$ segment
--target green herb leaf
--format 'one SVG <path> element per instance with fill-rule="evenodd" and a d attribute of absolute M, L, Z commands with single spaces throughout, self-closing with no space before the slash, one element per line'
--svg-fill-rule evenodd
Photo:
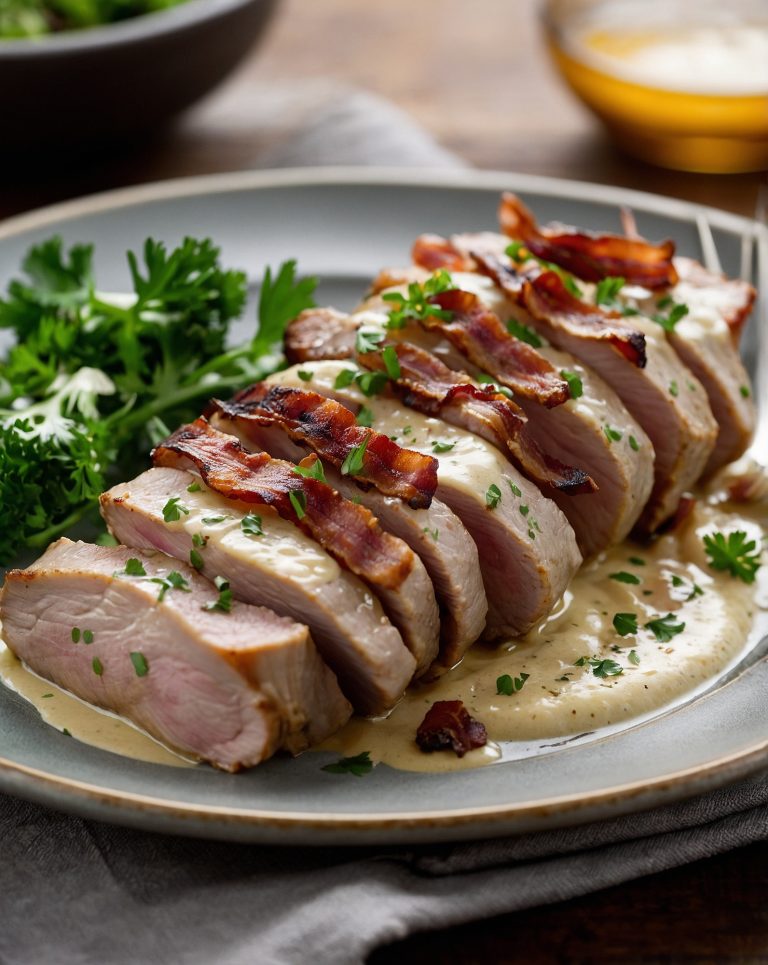
<path fill-rule="evenodd" d="M 502 497 L 500 488 L 495 484 L 491 484 L 488 488 L 485 495 L 486 505 L 491 509 L 495 509 L 499 504 Z"/>
<path fill-rule="evenodd" d="M 172 497 L 167 501 L 162 510 L 164 521 L 169 522 L 178 521 L 182 514 L 189 515 L 189 509 L 180 503 L 180 497 Z"/>
<path fill-rule="evenodd" d="M 84 644 L 89 645 L 94 642 L 94 633 L 91 629 L 87 629 L 83 631 L 82 638 Z"/>
<path fill-rule="evenodd" d="M 293 467 L 293 472 L 305 478 L 312 478 L 324 483 L 326 482 L 322 461 L 317 457 L 310 466 L 304 467 L 297 465 Z"/>
<path fill-rule="evenodd" d="M 451 451 L 455 446 L 455 442 L 448 443 L 435 440 L 431 444 L 434 453 L 438 454 L 442 454 Z"/>
<path fill-rule="evenodd" d="M 620 311 L 622 307 L 618 300 L 618 296 L 625 284 L 625 278 L 616 276 L 609 276 L 598 281 L 595 292 L 595 304 L 613 309 L 618 308 Z"/>
<path fill-rule="evenodd" d="M 299 520 L 303 519 L 306 514 L 306 494 L 302 491 L 291 491 L 289 494 L 289 500 Z"/>
<path fill-rule="evenodd" d="M 401 375 L 401 369 L 398 356 L 395 348 L 391 345 L 386 345 L 381 354 L 387 375 L 390 379 L 395 380 L 399 379 Z"/>
<path fill-rule="evenodd" d="M 638 633 L 638 628 L 637 615 L 634 613 L 616 613 L 613 618 L 613 625 L 616 631 L 622 636 Z"/>
<path fill-rule="evenodd" d="M 609 578 L 618 582 L 635 585 L 640 584 L 641 580 L 634 574 L 624 571 L 619 571 L 614 573 L 609 574 Z"/>
<path fill-rule="evenodd" d="M 629 651 L 628 657 L 629 661 L 634 665 L 640 665 L 640 660 L 638 653 L 633 649 Z"/>
<path fill-rule="evenodd" d="M 562 369 L 560 372 L 561 377 L 566 381 L 569 387 L 570 394 L 572 399 L 577 399 L 583 396 L 583 386 L 582 381 L 578 374 L 569 370 Z"/>
<path fill-rule="evenodd" d="M 220 515 L 201 517 L 201 522 L 206 525 L 216 525 L 228 519 L 234 518 L 229 514 L 220 514 Z"/>
<path fill-rule="evenodd" d="M 409 284 L 407 297 L 399 292 L 387 292 L 382 295 L 383 300 L 392 303 L 394 307 L 389 311 L 387 325 L 388 329 L 399 329 L 405 327 L 409 320 L 421 320 L 432 317 L 450 321 L 453 313 L 430 303 L 429 299 L 441 293 L 456 288 L 449 273 L 440 269 L 421 285 L 416 282 Z"/>
<path fill-rule="evenodd" d="M 336 377 L 334 381 L 334 389 L 342 389 L 347 387 L 353 383 L 358 373 L 352 369 L 343 369 Z"/>
<path fill-rule="evenodd" d="M 170 571 L 166 577 L 159 577 L 149 578 L 151 582 L 158 584 L 160 588 L 157 599 L 161 603 L 169 590 L 178 590 L 184 592 L 191 592 L 191 589 L 186 579 L 177 571 Z"/>
<path fill-rule="evenodd" d="M 509 674 L 505 674 L 498 677 L 496 681 L 497 690 L 497 694 L 502 695 L 510 696 L 520 691 L 523 687 L 530 675 L 522 672 L 519 677 L 513 677 Z"/>
<path fill-rule="evenodd" d="M 355 341 L 355 348 L 356 352 L 363 354 L 374 352 L 385 337 L 384 333 L 378 330 L 374 330 L 358 329 Z"/>
<path fill-rule="evenodd" d="M 92 667 L 93 673 L 98 676 L 102 676 L 104 671 L 103 665 L 101 661 L 98 657 L 94 657 L 92 661 Z"/>
<path fill-rule="evenodd" d="M 379 394 L 387 387 L 388 379 L 386 373 L 379 371 L 366 371 L 357 374 L 354 380 L 357 385 L 364 394 L 369 398 Z"/>
<path fill-rule="evenodd" d="M 248 536 L 260 537 L 265 535 L 262 526 L 262 517 L 253 513 L 249 513 L 241 519 L 241 529 L 244 534 Z"/>
<path fill-rule="evenodd" d="M 604 427 L 604 432 L 607 438 L 611 442 L 616 442 L 621 440 L 623 436 L 622 432 L 606 424 Z"/>
<path fill-rule="evenodd" d="M 750 397 L 751 393 L 749 386 L 745 385 L 741 385 L 739 389 L 740 395 L 745 399 Z"/>
<path fill-rule="evenodd" d="M 295 260 L 287 260 L 279 268 L 274 277 L 271 268 L 267 268 L 261 285 L 258 310 L 259 325 L 257 334 L 250 346 L 251 355 L 257 358 L 262 355 L 272 352 L 281 344 L 288 323 L 303 311 L 315 306 L 314 295 L 318 280 L 313 277 L 296 280 L 297 264 Z"/>
<path fill-rule="evenodd" d="M 123 575 L 135 577 L 143 577 L 147 575 L 144 567 L 140 560 L 136 558 L 129 558 L 126 563 L 124 570 L 115 575 Z"/>
<path fill-rule="evenodd" d="M 645 624 L 645 628 L 651 630 L 658 642 L 669 642 L 676 635 L 682 632 L 685 628 L 686 623 L 677 621 L 673 614 L 669 613 L 664 617 L 659 617 Z"/>
<path fill-rule="evenodd" d="M 370 439 L 370 434 L 360 444 L 352 448 L 347 454 L 341 466 L 341 474 L 344 475 L 358 476 L 363 474 L 365 453 Z"/>
<path fill-rule="evenodd" d="M 204 604 L 202 609 L 208 611 L 219 611 L 227 613 L 231 612 L 233 597 L 229 582 L 221 576 L 217 576 L 213 581 L 219 593 L 217 600 Z"/>
<path fill-rule="evenodd" d="M 643 558 L 636 556 L 632 556 L 628 558 L 628 562 L 636 566 L 645 566 L 646 562 Z"/>
<path fill-rule="evenodd" d="M 352 757 L 342 758 L 333 763 L 324 766 L 320 769 L 330 773 L 339 774 L 351 774 L 357 777 L 365 776 L 371 772 L 374 765 L 370 758 L 370 752 L 366 751 Z"/>
<path fill-rule="evenodd" d="M 704 548 L 709 560 L 710 567 L 716 570 L 729 572 L 733 576 L 748 584 L 752 584 L 761 565 L 761 555 L 755 540 L 750 540 L 746 531 L 738 530 L 725 534 L 718 532 L 703 537 Z"/>
<path fill-rule="evenodd" d="M 628 438 L 629 443 L 630 447 L 633 451 L 639 451 L 640 447 L 638 441 L 635 436 L 630 434 Z"/>
<path fill-rule="evenodd" d="M 374 416 L 372 410 L 365 406 L 361 406 L 355 418 L 357 424 L 358 426 L 371 428 L 374 420 Z"/>
<path fill-rule="evenodd" d="M 194 548 L 190 550 L 189 560 L 192 567 L 198 571 L 201 571 L 204 567 L 204 561 L 202 556 L 199 551 Z"/>
<path fill-rule="evenodd" d="M 313 372 L 311 371 L 298 369 L 296 373 L 299 379 L 305 382 L 311 381 L 313 377 Z"/>
<path fill-rule="evenodd" d="M 147 675 L 149 671 L 149 665 L 143 653 L 139 652 L 130 652 L 129 656 L 135 671 L 137 677 L 143 677 Z"/>
<path fill-rule="evenodd" d="M 103 532 L 98 535 L 96 539 L 96 545 L 107 547 L 113 547 L 119 545 L 118 541 L 110 532 Z"/>
<path fill-rule="evenodd" d="M 71 638 L 72 642 L 76 644 L 80 642 L 81 638 L 81 631 L 79 627 L 73 627 L 71 631 Z"/>
<path fill-rule="evenodd" d="M 671 299 L 659 301 L 657 307 L 661 307 L 665 308 L 671 305 L 670 311 L 666 315 L 662 313 L 655 313 L 650 316 L 652 320 L 658 324 L 667 332 L 673 332 L 677 323 L 689 313 L 688 305 L 673 303 Z"/>
<path fill-rule="evenodd" d="M 524 323 L 520 322 L 513 318 L 509 318 L 506 324 L 508 332 L 514 337 L 530 345 L 535 348 L 540 348 L 544 344 L 542 339 L 533 328 Z"/>
<path fill-rule="evenodd" d="M 189 493 L 197 493 L 202 491 L 202 487 L 196 480 L 186 487 L 186 491 Z"/>
<path fill-rule="evenodd" d="M 427 534 L 431 536 L 436 543 L 439 538 L 439 532 L 438 528 L 432 529 L 428 527 L 424 527 L 422 531 Z"/>

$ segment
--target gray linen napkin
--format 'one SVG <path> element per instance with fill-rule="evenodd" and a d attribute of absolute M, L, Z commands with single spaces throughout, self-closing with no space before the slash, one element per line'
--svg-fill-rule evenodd
<path fill-rule="evenodd" d="M 308 962 L 318 965 L 355 965 L 374 948 L 417 931 L 438 928 L 570 898 L 768 838 L 768 777 L 768 773 L 673 806 L 583 826 L 485 842 L 412 848 L 320 849 L 263 847 L 168 837 L 70 817 L 0 795 L 0 961 L 5 965 L 83 965 L 153 963 L 160 965 L 287 965 Z M 259 99 L 250 122 L 270 131 L 269 149 L 255 144 L 248 161 L 253 166 L 367 163 L 437 166 L 460 165 L 460 160 L 439 146 L 398 109 L 372 95 L 325 83 L 281 89 Z M 216 113 L 223 133 L 230 129 L 225 108 Z"/>

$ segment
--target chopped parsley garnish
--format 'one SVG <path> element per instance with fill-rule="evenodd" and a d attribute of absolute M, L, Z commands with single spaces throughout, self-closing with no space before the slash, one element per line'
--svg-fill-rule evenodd
<path fill-rule="evenodd" d="M 324 483 L 326 482 L 322 461 L 317 457 L 309 467 L 303 467 L 297 464 L 293 468 L 293 472 L 302 477 L 307 478 L 311 478 Z"/>
<path fill-rule="evenodd" d="M 520 513 L 523 517 L 527 517 L 530 511 L 529 506 L 522 503 L 518 508 Z"/>
<path fill-rule="evenodd" d="M 514 483 L 510 480 L 508 480 L 508 483 L 510 490 L 515 497 L 521 497 L 522 493 L 519 487 Z"/>
<path fill-rule="evenodd" d="M 372 771 L 374 765 L 370 758 L 370 751 L 365 751 L 352 757 L 342 758 L 333 763 L 324 766 L 320 769 L 330 773 L 339 774 L 351 774 L 358 777 L 364 776 L 368 774 Z"/>
<path fill-rule="evenodd" d="M 358 426 L 370 428 L 373 424 L 374 418 L 373 412 L 367 406 L 362 406 L 359 410 L 355 418 L 355 420 Z"/>
<path fill-rule="evenodd" d="M 203 605 L 202 609 L 208 611 L 219 611 L 227 613 L 231 612 L 233 597 L 229 582 L 224 578 L 220 576 L 215 576 L 214 583 L 219 593 L 218 598 L 214 601 L 209 602 Z"/>
<path fill-rule="evenodd" d="M 522 689 L 530 675 L 522 672 L 519 677 L 514 677 L 508 674 L 501 675 L 496 679 L 497 694 L 502 695 L 510 696 L 518 692 Z"/>
<path fill-rule="evenodd" d="M 169 590 L 177 590 L 185 592 L 192 592 L 188 582 L 178 571 L 170 571 L 166 577 L 158 577 L 150 578 L 150 582 L 156 583 L 161 587 L 157 598 L 158 602 L 162 602 L 166 594 Z"/>
<path fill-rule="evenodd" d="M 613 625 L 615 630 L 622 636 L 638 633 L 638 628 L 637 615 L 634 613 L 627 613 L 617 612 L 613 618 Z"/>
<path fill-rule="evenodd" d="M 71 638 L 72 642 L 76 644 L 80 642 L 81 638 L 81 631 L 79 627 L 73 627 L 71 631 Z"/>
<path fill-rule="evenodd" d="M 703 537 L 705 551 L 709 559 L 709 566 L 716 570 L 729 572 L 733 576 L 740 579 L 745 583 L 750 584 L 754 582 L 756 574 L 761 565 L 760 553 L 755 540 L 750 540 L 746 531 L 737 530 L 726 535 L 721 532 L 717 532 Z"/>
<path fill-rule="evenodd" d="M 409 320 L 422 320 L 432 316 L 448 322 L 452 317 L 453 313 L 430 303 L 428 299 L 456 287 L 449 273 L 444 270 L 439 270 L 421 285 L 415 282 L 409 284 L 407 297 L 398 292 L 387 292 L 382 295 L 383 300 L 390 302 L 394 306 L 389 312 L 387 326 L 390 330 L 404 328 Z"/>
<path fill-rule="evenodd" d="M 602 279 L 597 283 L 595 293 L 595 304 L 613 309 L 621 310 L 622 306 L 618 300 L 618 296 L 625 284 L 625 278 L 617 276 L 609 276 Z"/>
<path fill-rule="evenodd" d="M 664 617 L 659 617 L 645 624 L 645 628 L 651 630 L 658 642 L 669 642 L 676 635 L 682 632 L 685 629 L 686 623 L 677 621 L 673 614 L 669 613 Z"/>
<path fill-rule="evenodd" d="M 99 676 L 103 675 L 104 670 L 103 665 L 101 661 L 98 657 L 94 657 L 92 661 L 92 669 L 94 673 Z"/>
<path fill-rule="evenodd" d="M 750 397 L 751 393 L 750 387 L 746 385 L 742 385 L 739 389 L 740 395 L 745 399 Z"/>
<path fill-rule="evenodd" d="M 674 397 L 678 397 L 679 393 L 679 389 L 677 381 L 672 380 L 669 385 L 669 390 L 670 394 Z"/>
<path fill-rule="evenodd" d="M 233 517 L 229 514 L 222 514 L 220 515 L 204 517 L 201 520 L 202 523 L 206 525 L 215 525 Z"/>
<path fill-rule="evenodd" d="M 534 329 L 524 323 L 520 322 L 511 317 L 507 322 L 507 330 L 511 335 L 535 348 L 539 348 L 543 346 L 543 341 Z"/>
<path fill-rule="evenodd" d="M 364 354 L 376 351 L 379 344 L 384 340 L 385 336 L 383 332 L 377 330 L 363 329 L 359 329 L 356 334 L 355 345 L 356 352 Z"/>
<path fill-rule="evenodd" d="M 528 260 L 536 261 L 543 269 L 554 272 L 559 276 L 567 290 L 575 297 L 581 298 L 583 293 L 572 275 L 557 265 L 533 254 L 522 241 L 513 241 L 505 250 L 507 255 L 514 261 L 520 264 Z"/>
<path fill-rule="evenodd" d="M 186 487 L 186 491 L 189 493 L 197 493 L 202 491 L 202 488 L 196 480 Z"/>
<path fill-rule="evenodd" d="M 624 571 L 619 571 L 614 573 L 609 574 L 609 578 L 618 582 L 635 585 L 640 584 L 641 580 L 634 574 Z"/>
<path fill-rule="evenodd" d="M 242 518 L 241 523 L 241 529 L 244 534 L 248 536 L 260 537 L 265 535 L 262 526 L 262 517 L 256 514 L 250 513 Z"/>
<path fill-rule="evenodd" d="M 623 672 L 623 668 L 617 661 L 607 658 L 599 659 L 601 658 L 581 657 L 574 664 L 575 666 L 590 667 L 594 676 L 604 678 L 621 675 Z"/>
<path fill-rule="evenodd" d="M 640 665 L 640 660 L 639 656 L 636 651 L 636 650 L 632 649 L 628 655 L 628 660 L 634 665 Z"/>
<path fill-rule="evenodd" d="M 54 696 L 54 694 L 49 692 L 41 695 L 41 699 L 46 699 L 55 697 Z"/>
<path fill-rule="evenodd" d="M 398 356 L 395 348 L 391 345 L 387 345 L 382 351 L 381 355 L 385 368 L 387 376 L 393 380 L 399 379 L 401 375 L 401 370 Z"/>
<path fill-rule="evenodd" d="M 387 384 L 388 378 L 385 372 L 377 371 L 365 371 L 357 374 L 354 379 L 357 385 L 368 398 L 381 393 Z"/>
<path fill-rule="evenodd" d="M 164 520 L 166 522 L 178 521 L 182 514 L 189 515 L 189 509 L 180 502 L 180 497 L 171 497 L 164 506 L 162 511 Z"/>
<path fill-rule="evenodd" d="M 289 500 L 299 520 L 301 520 L 306 514 L 306 494 L 302 491 L 289 491 Z"/>
<path fill-rule="evenodd" d="M 144 567 L 140 560 L 136 558 L 129 558 L 127 561 L 123 571 L 116 571 L 115 576 L 123 575 L 137 577 L 143 577 L 147 575 Z"/>
<path fill-rule="evenodd" d="M 439 538 L 439 531 L 437 528 L 431 529 L 428 527 L 424 527 L 423 532 L 431 536 L 436 543 Z"/>
<path fill-rule="evenodd" d="M 195 570 L 200 571 L 204 568 L 204 561 L 202 556 L 198 550 L 194 548 L 190 550 L 189 559 L 190 564 Z"/>
<path fill-rule="evenodd" d="M 640 446 L 638 441 L 635 436 L 630 434 L 628 438 L 629 443 L 630 447 L 633 451 L 639 451 Z"/>
<path fill-rule="evenodd" d="M 686 598 L 686 602 L 690 601 L 698 596 L 702 596 L 704 593 L 703 589 L 697 584 L 693 582 L 691 591 Z"/>
<path fill-rule="evenodd" d="M 684 580 L 674 573 L 671 577 L 671 585 L 674 587 L 679 587 L 684 584 Z"/>
<path fill-rule="evenodd" d="M 89 645 L 93 643 L 94 639 L 94 633 L 91 629 L 87 629 L 83 631 L 82 638 L 84 644 Z"/>
<path fill-rule="evenodd" d="M 195 533 L 192 537 L 192 543 L 194 547 L 199 549 L 205 547 L 207 543 L 209 538 L 199 533 Z"/>
<path fill-rule="evenodd" d="M 491 509 L 495 509 L 501 501 L 501 491 L 497 484 L 491 484 L 488 488 L 485 495 L 486 505 Z"/>
<path fill-rule="evenodd" d="M 646 562 L 643 558 L 635 556 L 628 557 L 628 562 L 636 566 L 645 566 Z"/>
<path fill-rule="evenodd" d="M 334 388 L 339 389 L 346 388 L 354 382 L 355 378 L 358 373 L 352 369 L 343 369 L 336 377 L 334 381 Z"/>
<path fill-rule="evenodd" d="M 569 370 L 564 369 L 559 371 L 561 376 L 567 383 L 569 388 L 571 399 L 579 399 L 583 394 L 583 386 L 582 381 L 578 374 Z"/>
<path fill-rule="evenodd" d="M 364 459 L 367 447 L 370 440 L 370 434 L 358 445 L 349 451 L 344 460 L 341 467 L 341 471 L 342 475 L 351 475 L 356 476 L 362 474 L 364 466 Z"/>
<path fill-rule="evenodd" d="M 139 652 L 131 652 L 129 655 L 137 677 L 143 677 L 147 675 L 149 671 L 149 665 L 143 653 Z"/>
<path fill-rule="evenodd" d="M 604 428 L 604 432 L 607 438 L 610 442 L 616 442 L 621 440 L 623 436 L 623 433 L 607 424 L 602 428 Z"/>
<path fill-rule="evenodd" d="M 689 313 L 688 305 L 673 302 L 671 298 L 666 298 L 661 300 L 657 303 L 657 307 L 662 308 L 670 307 L 670 311 L 666 315 L 662 313 L 655 313 L 650 316 L 652 320 L 658 324 L 667 332 L 673 332 L 677 323 Z"/>
<path fill-rule="evenodd" d="M 450 451 L 455 447 L 455 442 L 448 443 L 435 440 L 431 443 L 433 451 L 437 454 L 445 453 Z"/>
<path fill-rule="evenodd" d="M 305 382 L 311 381 L 314 373 L 311 371 L 298 369 L 296 373 L 299 379 Z"/>
<path fill-rule="evenodd" d="M 96 545 L 107 547 L 119 546 L 118 540 L 109 532 L 101 532 L 96 538 Z"/>

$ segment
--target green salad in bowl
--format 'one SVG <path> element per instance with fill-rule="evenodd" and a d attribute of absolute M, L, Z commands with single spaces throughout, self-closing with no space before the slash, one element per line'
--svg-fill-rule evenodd
<path fill-rule="evenodd" d="M 0 38 L 7 39 L 32 37 L 108 24 L 176 6 L 185 0 L 0 0 Z"/>

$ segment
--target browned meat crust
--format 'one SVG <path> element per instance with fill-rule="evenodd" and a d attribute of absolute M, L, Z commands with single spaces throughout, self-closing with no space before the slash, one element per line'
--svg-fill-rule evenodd
<path fill-rule="evenodd" d="M 330 308 L 313 308 L 303 312 L 289 324 L 285 336 L 285 352 L 289 361 L 294 364 L 315 360 L 334 358 L 348 358 L 353 354 L 357 324 L 347 315 Z"/>

